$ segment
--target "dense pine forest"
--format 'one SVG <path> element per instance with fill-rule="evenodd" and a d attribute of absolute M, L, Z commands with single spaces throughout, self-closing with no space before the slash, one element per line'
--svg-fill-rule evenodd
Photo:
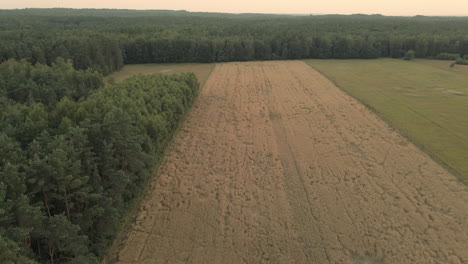
<path fill-rule="evenodd" d="M 141 194 L 154 168 L 160 159 L 179 122 L 195 97 L 198 90 L 198 82 L 193 74 L 186 74 L 170 76 L 156 75 L 135 77 L 115 85 L 105 85 L 100 74 L 92 70 L 74 70 L 71 64 L 60 60 L 49 66 L 38 63 L 32 65 L 26 61 L 7 61 L 0 65 L 0 184 L 0 263 L 97 263 L 97 256 L 102 256 L 110 244 L 133 199 Z"/>
<path fill-rule="evenodd" d="M 195 74 L 137 76 L 117 84 L 106 83 L 102 76 L 120 69 L 124 64 L 141 63 L 212 62 L 319 58 L 370 58 L 385 57 L 402 58 L 410 54 L 420 58 L 434 58 L 454 60 L 464 64 L 468 49 L 468 18 L 428 17 L 393 17 L 359 15 L 295 16 L 247 14 L 242 15 L 195 13 L 180 11 L 84 10 L 58 9 L 28 9 L 24 10 L 0 10 L 0 259 L 0 263 L 97 263 L 111 244 L 134 199 L 142 193 L 154 167 L 159 162 L 179 123 L 197 95 L 199 87 Z"/>
<path fill-rule="evenodd" d="M 40 9 L 20 10 L 0 11 L 0 62 L 10 59 L 26 59 L 32 63 L 52 64 L 59 57 L 72 60 L 76 69 L 92 68 L 106 74 L 119 69 L 123 64 L 136 63 L 209 62 L 319 58 L 325 59 L 330 58 L 344 59 L 351 58 L 403 57 L 408 50 L 414 50 L 416 58 L 434 58 L 443 52 L 462 57 L 468 53 L 468 18 L 428 17 L 387 17 L 376 15 L 359 15 L 347 16 L 337 15 L 315 16 L 237 15 L 160 11 Z"/>

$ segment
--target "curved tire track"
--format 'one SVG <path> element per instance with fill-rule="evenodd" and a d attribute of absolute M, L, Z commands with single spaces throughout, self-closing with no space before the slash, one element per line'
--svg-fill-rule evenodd
<path fill-rule="evenodd" d="M 218 64 L 188 118 L 151 191 L 142 203 L 137 219 L 123 244 L 117 263 L 405 263 L 468 263 L 468 190 L 451 175 L 358 102 L 344 93 L 316 71 L 299 61 L 255 62 Z"/>

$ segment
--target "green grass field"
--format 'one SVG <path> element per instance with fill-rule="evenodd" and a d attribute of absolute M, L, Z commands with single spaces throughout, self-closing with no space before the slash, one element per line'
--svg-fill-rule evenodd
<path fill-rule="evenodd" d="M 438 161 L 454 172 L 464 184 L 468 184 L 468 73 L 468 66 L 456 65 L 457 69 L 450 68 L 448 61 L 446 68 L 439 62 L 419 60 L 415 61 L 408 61 L 393 59 L 378 59 L 376 60 L 307 60 L 306 62 L 332 80 L 337 86 L 369 107 L 385 120 Z"/>
<path fill-rule="evenodd" d="M 143 74 L 142 75 L 159 73 L 164 74 L 176 74 L 186 72 L 191 72 L 195 73 L 199 81 L 201 87 L 203 87 L 209 77 L 211 73 L 214 68 L 215 64 L 185 64 L 143 64 L 125 65 L 121 70 L 110 75 L 105 78 L 109 80 L 112 79 L 117 82 L 119 82 L 136 75 Z"/>
<path fill-rule="evenodd" d="M 468 66 L 466 65 L 455 65 L 452 67 L 449 66 L 454 62 L 452 61 L 438 60 L 418 59 L 417 58 L 416 62 L 422 64 L 432 66 L 443 70 L 461 74 L 468 76 Z"/>

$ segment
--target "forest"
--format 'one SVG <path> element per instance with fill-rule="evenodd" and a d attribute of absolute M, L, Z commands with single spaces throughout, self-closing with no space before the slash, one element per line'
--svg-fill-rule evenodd
<path fill-rule="evenodd" d="M 115 85 L 106 85 L 100 74 L 93 70 L 75 70 L 70 62 L 61 59 L 49 66 L 38 63 L 33 65 L 26 61 L 8 60 L 0 65 L 0 151 L 2 155 L 0 159 L 0 263 L 97 263 L 111 243 L 120 224 L 135 197 L 142 193 L 181 119 L 198 92 L 198 83 L 194 74 L 137 76 Z"/>
<path fill-rule="evenodd" d="M 125 64 L 146 63 L 216 62 L 260 60 L 355 58 L 371 59 L 381 57 L 404 58 L 410 50 L 415 57 L 453 60 L 461 64 L 467 63 L 468 47 L 468 18 L 428 17 L 386 17 L 378 15 L 357 15 L 295 16 L 244 14 L 214 14 L 166 11 L 40 9 L 0 10 L 0 154 L 0 263 L 97 263 L 106 253 L 135 199 L 141 195 L 182 119 L 199 92 L 199 84 L 194 74 L 137 76 L 116 84 L 105 82 L 103 76 L 118 70 Z"/>
<path fill-rule="evenodd" d="M 0 10 L 0 62 L 10 59 L 25 59 L 34 64 L 39 63 L 50 65 L 59 57 L 73 62 L 74 67 L 81 70 L 92 68 L 106 75 L 120 68 L 123 64 L 142 63 L 214 62 L 265 60 L 302 59 L 316 58 L 327 59 L 331 58 L 342 59 L 360 58 L 367 59 L 382 57 L 402 58 L 410 50 L 414 50 L 416 58 L 436 58 L 442 53 L 456 54 L 459 58 L 458 63 L 464 63 L 463 57 L 468 54 L 468 17 L 388 17 L 377 15 L 357 15 L 291 16 L 246 14 L 242 15 L 194 13 L 179 11 L 86 10 L 58 9 L 28 9 L 24 10 Z"/>

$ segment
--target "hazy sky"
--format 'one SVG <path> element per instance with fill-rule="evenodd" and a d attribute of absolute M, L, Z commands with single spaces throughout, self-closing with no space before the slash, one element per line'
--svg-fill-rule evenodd
<path fill-rule="evenodd" d="M 356 13 L 394 15 L 468 15 L 468 0 L 224 0 L 125 0 L 127 1 L 119 0 L 0 0 L 0 9 L 8 9 L 34 7 L 43 7 L 98 8 L 152 9 L 163 9 L 197 11 L 216 12 L 243 13 L 280 13 L 303 14 L 349 14 Z"/>

